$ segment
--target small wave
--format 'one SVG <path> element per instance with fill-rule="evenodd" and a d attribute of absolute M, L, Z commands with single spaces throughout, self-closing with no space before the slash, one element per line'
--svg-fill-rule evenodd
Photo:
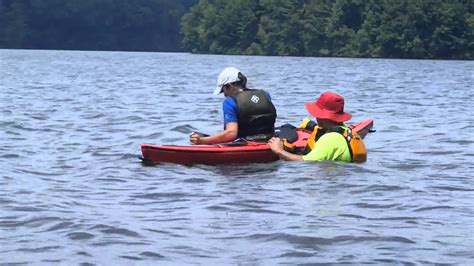
<path fill-rule="evenodd" d="M 91 239 L 95 237 L 95 235 L 89 233 L 83 232 L 73 232 L 75 233 L 70 233 L 66 235 L 72 240 L 84 240 Z"/>
<path fill-rule="evenodd" d="M 93 119 L 97 119 L 100 118 L 107 117 L 107 115 L 100 113 L 96 114 L 87 114 L 82 117 L 87 120 Z"/>
<path fill-rule="evenodd" d="M 416 169 L 423 168 L 431 167 L 431 165 L 428 161 L 424 161 L 412 159 L 404 159 L 406 160 L 390 165 L 391 164 L 387 164 L 387 168 L 395 169 L 401 171 L 411 171 Z"/>
<path fill-rule="evenodd" d="M 51 231 L 55 231 L 68 228 L 72 226 L 75 223 L 69 222 L 61 222 L 53 226 L 46 230 L 44 230 L 48 232 Z"/>
<path fill-rule="evenodd" d="M 339 236 L 331 238 L 326 238 L 306 236 L 300 236 L 291 234 L 281 233 L 274 234 L 256 234 L 245 237 L 251 239 L 256 239 L 264 241 L 283 241 L 299 245 L 329 245 L 343 243 L 371 242 L 397 242 L 409 244 L 415 244 L 416 242 L 404 237 L 396 236 L 383 237 L 371 236 L 370 237 L 366 236 L 354 237 L 356 236 Z"/>
<path fill-rule="evenodd" d="M 314 181 L 314 178 L 302 177 L 298 177 L 300 178 L 295 178 L 293 181 L 293 183 L 305 183 L 309 181 Z"/>
<path fill-rule="evenodd" d="M 192 196 L 192 195 L 186 193 L 182 193 L 176 192 L 177 193 L 170 192 L 172 193 L 154 193 L 140 194 L 132 196 L 132 197 L 136 198 L 147 199 L 160 199 L 179 198 L 186 198 Z"/>
<path fill-rule="evenodd" d="M 9 159 L 16 159 L 20 158 L 20 156 L 16 154 L 3 154 L 5 155 L 1 155 L 0 158 Z"/>
<path fill-rule="evenodd" d="M 399 204 L 382 204 L 358 203 L 355 203 L 351 204 L 347 204 L 351 206 L 356 206 L 360 208 L 375 209 L 389 209 L 401 205 Z"/>
<path fill-rule="evenodd" d="M 75 254 L 88 257 L 92 257 L 92 255 L 86 252 L 82 251 L 78 252 Z"/>
<path fill-rule="evenodd" d="M 424 151 L 419 151 L 413 152 L 414 154 L 421 155 L 427 155 L 431 156 L 440 155 L 449 155 L 458 154 L 461 152 L 459 151 L 455 151 L 441 150 L 438 148 L 439 149 L 435 149 Z"/>
<path fill-rule="evenodd" d="M 127 183 L 128 181 L 123 179 L 117 178 L 97 178 L 94 180 L 99 181 L 103 181 L 109 183 Z"/>
<path fill-rule="evenodd" d="M 120 160 L 128 160 L 133 159 L 133 160 L 137 159 L 137 154 L 133 153 L 125 153 L 123 154 L 117 154 L 117 156 L 120 156 Z"/>
<path fill-rule="evenodd" d="M 426 207 L 418 208 L 413 211 L 417 212 L 428 211 L 442 209 L 452 209 L 452 207 L 448 206 L 434 206 L 430 207 Z"/>
<path fill-rule="evenodd" d="M 337 216 L 344 217 L 352 218 L 361 219 L 369 219 L 366 217 L 361 215 L 347 214 L 340 214 Z"/>
<path fill-rule="evenodd" d="M 373 220 L 386 221 L 384 220 L 393 221 L 397 221 L 397 220 L 409 222 L 415 223 L 417 222 L 413 222 L 419 219 L 419 217 L 382 217 L 378 218 L 368 218 L 369 220 Z"/>
<path fill-rule="evenodd" d="M 134 136 L 133 138 L 139 138 L 137 137 L 144 139 L 157 139 L 163 136 L 163 133 L 161 132 L 156 132 L 148 135 L 142 136 L 144 137 L 140 136 L 136 136 L 136 137 Z"/>
<path fill-rule="evenodd" d="M 36 217 L 34 218 L 29 219 L 22 221 L 18 221 L 15 219 L 9 220 L 11 221 L 5 220 L 7 221 L 0 221 L 0 227 L 15 228 L 25 226 L 32 228 L 36 228 L 55 221 L 61 221 L 61 218 L 57 217 Z"/>
<path fill-rule="evenodd" d="M 56 264 L 61 262 L 63 260 L 57 259 L 47 259 L 43 260 L 40 262 L 44 262 L 49 264 L 54 263 Z"/>
<path fill-rule="evenodd" d="M 185 236 L 180 234 L 174 233 L 168 231 L 152 229 L 148 228 L 145 228 L 144 230 L 155 233 L 162 234 L 172 237 L 183 238 L 187 237 Z M 180 219 L 183 220 L 189 220 L 187 219 Z"/>
<path fill-rule="evenodd" d="M 373 264 L 373 262 L 379 262 L 385 265 L 389 264 L 390 265 L 418 265 L 414 263 L 402 260 L 396 259 L 375 259 L 372 261 L 366 263 L 369 264 Z M 426 262 L 421 262 L 419 263 L 426 264 L 434 264 L 432 263 L 434 262 L 428 262 L 424 261 Z M 439 265 L 438 264 L 438 263 L 434 263 L 435 264 Z"/>
<path fill-rule="evenodd" d="M 31 115 L 30 118 L 37 120 L 44 121 L 49 119 L 50 118 L 46 115 L 42 116 L 35 115 Z"/>
<path fill-rule="evenodd" d="M 474 141 L 470 140 L 454 140 L 450 139 L 445 141 L 442 143 L 457 144 L 464 146 L 468 146 L 474 143 Z"/>
<path fill-rule="evenodd" d="M 253 207 L 257 207 L 260 205 L 270 205 L 275 203 L 270 201 L 256 200 L 246 200 L 244 201 L 236 201 L 227 203 L 227 205 L 241 206 L 255 208 Z"/>
<path fill-rule="evenodd" d="M 292 257 L 297 258 L 306 258 L 313 257 L 314 255 L 314 253 L 308 252 L 298 252 L 294 251 L 296 252 L 288 252 L 280 255 L 277 257 L 284 258 Z"/>
<path fill-rule="evenodd" d="M 211 182 L 210 181 L 204 178 L 189 178 L 184 180 L 183 181 L 183 182 L 188 183 L 198 183 L 196 184 L 205 183 Z"/>
<path fill-rule="evenodd" d="M 148 251 L 144 251 L 146 252 L 141 252 L 140 255 L 145 257 L 156 258 L 165 258 L 165 256 L 159 254 L 154 252 Z"/>
<path fill-rule="evenodd" d="M 385 191 L 399 191 L 405 189 L 399 186 L 387 185 L 371 185 L 361 190 L 356 190 L 351 193 L 364 193 L 368 192 Z"/>
<path fill-rule="evenodd" d="M 227 211 L 231 210 L 230 208 L 222 206 L 217 205 L 213 205 L 213 206 L 206 207 L 206 209 L 214 211 Z"/>
<path fill-rule="evenodd" d="M 24 252 L 39 253 L 47 252 L 50 252 L 54 250 L 62 249 L 62 247 L 58 246 L 43 246 L 45 247 L 31 248 L 21 248 L 16 251 Z"/>
<path fill-rule="evenodd" d="M 132 116 L 127 116 L 120 119 L 120 120 L 126 122 L 126 123 L 135 122 L 133 123 L 140 122 L 144 122 L 147 120 L 143 118 L 143 117 L 135 115 L 130 115 Z"/>
<path fill-rule="evenodd" d="M 138 261 L 142 260 L 142 258 L 134 256 L 126 255 L 122 255 L 124 256 L 118 256 L 121 258 L 131 260 Z"/>
<path fill-rule="evenodd" d="M 47 210 L 44 208 L 42 208 L 30 206 L 21 206 L 17 207 L 13 207 L 12 209 L 13 211 L 26 212 L 41 212 Z"/>
<path fill-rule="evenodd" d="M 11 130 L 7 130 L 6 129 L 5 134 L 18 136 L 22 135 L 18 132 L 10 131 Z M 24 139 L 26 139 L 25 137 Z"/>
<path fill-rule="evenodd" d="M 65 174 L 63 173 L 59 173 L 47 172 L 33 171 L 25 169 L 22 169 L 18 172 L 24 173 L 36 175 L 43 176 L 61 176 Z"/>
<path fill-rule="evenodd" d="M 261 209 L 239 209 L 234 211 L 239 212 L 255 213 L 259 213 L 276 214 L 283 214 L 284 212 L 275 211 L 271 210 Z"/>
<path fill-rule="evenodd" d="M 115 228 L 112 228 L 108 229 L 102 230 L 103 233 L 111 234 L 115 234 L 127 236 L 132 237 L 139 237 L 140 235 L 140 234 L 134 231 L 128 230 L 129 229 Z"/>
<path fill-rule="evenodd" d="M 445 186 L 431 186 L 431 188 L 443 190 L 452 191 L 459 191 L 470 192 L 474 191 L 474 189 L 472 188 L 463 187 Z"/>
<path fill-rule="evenodd" d="M 91 245 L 96 247 L 107 246 L 115 245 L 134 246 L 144 246 L 149 244 L 142 242 L 120 241 L 114 241 L 106 240 L 108 241 L 104 241 L 93 243 Z"/>
<path fill-rule="evenodd" d="M 109 234 L 115 234 L 132 237 L 138 237 L 141 235 L 140 234 L 134 231 L 122 228 L 115 227 L 101 224 L 100 224 L 92 227 L 91 230 L 98 230 L 104 233 Z"/>
<path fill-rule="evenodd" d="M 172 250 L 177 253 L 183 254 L 183 255 L 196 257 L 203 258 L 217 258 L 216 256 L 210 255 L 206 255 L 209 254 L 210 253 L 203 250 L 198 247 L 187 246 L 183 245 L 179 245 L 177 246 L 169 247 L 166 249 Z M 207 253 L 207 254 L 203 254 L 203 253 Z"/>
<path fill-rule="evenodd" d="M 182 137 L 169 137 L 167 138 L 163 138 L 161 141 L 165 143 L 174 143 L 180 141 L 184 140 L 183 139 Z"/>

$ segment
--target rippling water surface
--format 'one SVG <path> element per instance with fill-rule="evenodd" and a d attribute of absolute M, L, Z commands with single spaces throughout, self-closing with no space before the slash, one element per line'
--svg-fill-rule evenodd
<path fill-rule="evenodd" d="M 474 97 L 474 63 L 470 61 L 443 61 L 222 56 L 184 54 L 0 50 L 0 263 L 63 264 L 271 264 L 337 263 L 410 264 L 439 263 L 472 265 L 474 261 L 474 117 L 472 101 Z M 365 138 L 369 154 L 368 162 L 358 165 L 329 162 L 313 163 L 279 161 L 268 164 L 187 167 L 169 164 L 152 167 L 141 166 L 138 159 L 140 143 L 187 144 L 187 134 L 193 129 L 211 133 L 222 128 L 221 97 L 211 95 L 219 71 L 227 65 L 238 66 L 247 76 L 251 87 L 265 89 L 270 92 L 278 110 L 277 124 L 296 123 L 308 116 L 303 102 L 313 100 L 324 90 L 334 90 L 346 97 L 346 110 L 353 113 L 355 122 L 372 116 L 377 132 Z"/>

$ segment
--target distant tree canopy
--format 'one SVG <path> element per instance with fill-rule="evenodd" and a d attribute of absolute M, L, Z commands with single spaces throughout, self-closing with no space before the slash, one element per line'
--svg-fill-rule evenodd
<path fill-rule="evenodd" d="M 97 50 L 167 51 L 181 51 L 180 21 L 183 15 L 198 0 L 141 0 L 137 1 L 125 0 L 0 0 L 0 48 L 66 49 Z"/>
<path fill-rule="evenodd" d="M 474 59 L 474 0 L 199 0 L 0 0 L 0 48 L 95 50 L 161 51 L 189 51 L 200 53 L 268 55 L 323 56 L 405 58 Z"/>
<path fill-rule="evenodd" d="M 474 59 L 474 1 L 467 0 L 318 0 L 200 0 L 182 19 L 183 46 L 195 53 L 314 56 L 369 57 L 402 58 L 469 59 Z"/>

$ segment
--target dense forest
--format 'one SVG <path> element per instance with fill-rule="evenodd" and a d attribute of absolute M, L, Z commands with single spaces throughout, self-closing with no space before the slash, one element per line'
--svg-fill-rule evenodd
<path fill-rule="evenodd" d="M 137 1 L 127 0 L 0 0 L 0 48 L 49 49 L 94 50 L 156 51 L 182 51 L 180 31 L 180 20 L 184 14 L 198 0 L 141 0 Z"/>
<path fill-rule="evenodd" d="M 221 0 L 201 0 L 182 19 L 183 44 L 186 48 L 196 53 L 279 55 L 404 58 L 470 59 L 474 59 L 474 1 L 438 0 L 235 0 L 231 1 Z"/>
<path fill-rule="evenodd" d="M 249 0 L 57 0 L 0 0 L 0 48 L 95 50 L 155 51 L 189 51 L 197 53 L 266 55 L 368 57 L 404 58 L 474 59 L 474 0 Z"/>

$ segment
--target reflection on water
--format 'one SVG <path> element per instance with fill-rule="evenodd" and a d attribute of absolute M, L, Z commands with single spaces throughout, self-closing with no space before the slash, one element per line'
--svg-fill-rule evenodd
<path fill-rule="evenodd" d="M 471 101 L 474 96 L 473 81 L 474 63 L 470 61 L 450 61 L 224 56 L 182 54 L 0 50 L 0 127 L 0 263 L 63 264 L 79 263 L 102 264 L 230 264 L 322 263 L 389 264 L 472 264 L 474 240 L 473 180 L 474 136 L 470 131 L 474 124 Z M 215 132 L 222 128 L 221 98 L 211 95 L 215 80 L 221 69 L 229 65 L 238 66 L 248 77 L 250 87 L 268 89 L 278 109 L 278 124 L 297 123 L 307 115 L 303 102 L 314 101 L 322 91 L 330 89 L 346 96 L 346 110 L 352 113 L 355 121 L 373 117 L 377 132 L 367 136 L 368 162 L 360 165 L 329 162 L 315 163 L 277 161 L 267 164 L 209 166 L 200 165 L 191 167 L 167 164 L 147 168 L 139 163 L 140 143 L 187 144 L 190 131 Z"/>

